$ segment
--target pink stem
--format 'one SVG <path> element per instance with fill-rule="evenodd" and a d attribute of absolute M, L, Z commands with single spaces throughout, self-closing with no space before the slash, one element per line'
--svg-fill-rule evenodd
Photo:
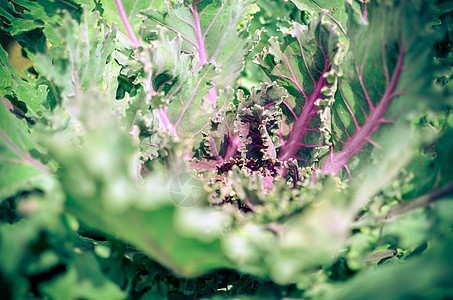
<path fill-rule="evenodd" d="M 140 44 L 136 37 L 131 25 L 128 17 L 125 11 L 121 0 L 115 0 L 116 5 L 118 9 L 120 16 L 127 31 L 130 40 L 135 49 L 137 49 L 138 48 Z"/>
<path fill-rule="evenodd" d="M 290 158 L 294 158 L 297 152 L 300 148 L 301 139 L 308 131 L 308 125 L 311 121 L 314 115 L 313 112 L 318 108 L 315 104 L 316 100 L 320 97 L 322 87 L 324 87 L 326 80 L 322 75 L 316 85 L 315 89 L 309 98 L 304 105 L 301 113 L 296 119 L 295 125 L 292 129 L 288 140 L 282 148 L 279 155 L 279 161 L 285 161 Z"/>
<path fill-rule="evenodd" d="M 193 1 L 193 9 L 192 9 L 194 21 L 194 27 L 197 40 L 197 48 L 199 55 L 200 62 L 200 66 L 207 62 L 207 59 L 203 35 L 201 29 L 200 22 L 197 5 L 198 3 L 197 1 Z"/>
<path fill-rule="evenodd" d="M 346 36 L 347 36 L 346 31 L 338 20 L 337 20 L 331 15 L 327 9 L 324 9 L 318 5 L 313 1 L 311 1 L 318 9 L 322 11 L 328 16 L 338 25 L 340 29 L 344 34 Z"/>
<path fill-rule="evenodd" d="M 167 130 L 178 138 L 179 138 L 177 132 L 175 128 L 169 119 L 166 113 L 166 107 L 163 107 L 157 110 L 157 114 L 160 120 L 161 127 L 162 127 Z"/>
<path fill-rule="evenodd" d="M 365 21 L 368 22 L 367 4 L 366 2 L 362 2 L 362 16 Z"/>
<path fill-rule="evenodd" d="M 322 168 L 322 172 L 327 173 L 336 173 L 340 170 L 345 167 L 350 158 L 355 154 L 361 151 L 362 147 L 371 140 L 371 136 L 382 122 L 384 115 L 388 108 L 395 94 L 395 90 L 397 86 L 401 72 L 403 68 L 405 52 L 401 48 L 397 61 L 394 73 L 387 88 L 378 105 L 372 110 L 371 110 L 368 118 L 361 128 L 358 128 L 353 137 L 347 142 L 345 144 L 344 148 L 339 153 L 335 154 L 326 162 Z"/>
<path fill-rule="evenodd" d="M 192 10 L 194 21 L 194 27 L 197 40 L 197 48 L 199 55 L 199 62 L 200 66 L 202 66 L 209 61 L 207 61 L 207 56 L 204 41 L 204 37 L 201 28 L 200 24 L 200 20 L 198 12 L 198 1 L 194 0 L 192 6 Z M 217 99 L 217 94 L 216 89 L 214 86 L 209 92 L 207 96 L 209 101 L 211 102 L 214 108 L 216 107 Z"/>
<path fill-rule="evenodd" d="M 115 0 L 120 16 L 127 31 L 131 42 L 136 50 L 141 44 L 137 39 L 130 23 L 130 21 L 125 11 L 121 0 Z M 166 113 L 166 109 L 164 106 L 157 111 L 158 118 L 160 119 L 160 126 L 174 134 L 178 137 L 178 136 Z M 150 89 L 149 93 L 153 94 L 154 90 L 152 86 L 152 82 L 150 82 Z M 133 122 L 135 124 L 135 117 Z"/>

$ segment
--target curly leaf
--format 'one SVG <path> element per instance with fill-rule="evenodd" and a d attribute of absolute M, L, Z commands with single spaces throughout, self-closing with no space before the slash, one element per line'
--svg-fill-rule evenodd
<path fill-rule="evenodd" d="M 276 159 L 276 148 L 279 144 L 279 139 L 277 133 L 281 119 L 281 110 L 279 106 L 282 100 L 286 95 L 286 91 L 275 83 L 271 85 L 263 83 L 258 90 L 252 86 L 251 95 L 245 95 L 240 89 L 237 95 L 239 103 L 237 107 L 231 103 L 232 93 L 231 89 L 222 90 L 219 98 L 230 104 L 226 109 L 222 109 L 215 117 L 210 120 L 209 129 L 205 131 L 202 146 L 198 149 L 197 158 L 192 164 L 194 167 L 212 169 L 218 168 L 219 173 L 225 173 L 235 165 L 242 167 L 251 164 L 257 166 L 249 168 L 255 171 L 268 163 L 267 159 Z M 240 156 L 246 160 L 236 160 Z"/>
<path fill-rule="evenodd" d="M 0 94 L 5 97 L 11 100 L 17 108 L 21 109 L 28 116 L 37 118 L 41 110 L 43 110 L 43 105 L 46 100 L 47 94 L 47 87 L 43 85 L 36 86 L 20 78 L 15 70 L 8 60 L 8 53 L 0 46 Z M 26 104 L 25 108 L 18 107 L 21 101 Z"/>
<path fill-rule="evenodd" d="M 180 275 L 193 276 L 221 267 L 228 267 L 229 263 L 222 252 L 217 234 L 221 232 L 219 224 L 217 231 L 212 231 L 215 224 L 223 222 L 223 218 L 209 208 L 203 213 L 197 213 L 197 208 L 180 210 L 171 202 L 168 182 L 175 178 L 167 178 L 161 170 L 154 170 L 152 176 L 138 181 L 139 168 L 136 157 L 137 149 L 131 136 L 125 131 L 119 129 L 116 116 L 108 107 L 106 96 L 91 92 L 86 94 L 82 94 L 72 99 L 70 108 L 77 125 L 81 127 L 82 136 L 80 145 L 76 144 L 67 130 L 52 134 L 45 133 L 42 138 L 61 167 L 58 174 L 61 185 L 68 198 L 66 205 L 68 210 L 86 225 L 128 242 Z M 187 226 L 193 223 L 194 216 L 201 221 L 201 215 L 209 218 L 210 225 L 209 232 L 203 234 L 200 229 Z M 179 193 L 173 189 L 173 193 Z"/>
<path fill-rule="evenodd" d="M 233 83 L 242 69 L 244 56 L 251 48 L 250 38 L 246 28 L 239 30 L 238 26 L 244 21 L 246 13 L 251 1 L 247 0 L 232 0 L 180 1 L 180 0 L 173 3 L 166 2 L 167 6 L 165 9 L 157 10 L 148 10 L 140 12 L 145 18 L 144 23 L 146 31 L 154 30 L 159 25 L 167 28 L 183 38 L 183 51 L 190 52 L 195 48 L 198 54 L 200 66 L 207 62 L 215 62 L 217 68 L 221 69 L 221 74 L 216 81 L 216 88 L 221 89 Z"/>
<path fill-rule="evenodd" d="M 6 0 L 0 0 L 1 5 L 0 14 L 2 18 L 1 28 L 13 36 L 32 31 L 36 29 L 41 29 L 47 26 L 53 27 L 57 24 L 63 23 L 63 16 L 61 11 L 65 10 L 69 12 L 76 18 L 80 17 L 81 11 L 80 5 L 61 1 L 49 0 L 44 6 L 37 1 L 17 0 L 10 1 Z M 93 2 L 84 0 L 86 1 L 76 1 L 79 3 L 83 2 L 87 4 L 91 4 L 91 9 L 93 9 Z"/>
<path fill-rule="evenodd" d="M 65 24 L 55 30 L 56 35 L 63 41 L 61 48 L 56 46 L 49 49 L 46 54 L 37 54 L 33 60 L 40 73 L 48 78 L 64 90 L 64 96 L 74 96 L 77 90 L 81 89 L 85 90 L 97 84 L 102 91 L 109 91 L 111 94 L 116 92 L 117 85 L 117 81 L 111 79 L 117 77 L 119 72 L 119 68 L 111 68 L 108 64 L 116 64 L 113 60 L 112 54 L 114 50 L 116 33 L 116 24 L 111 28 L 106 25 L 104 21 L 100 18 L 98 12 L 90 12 L 86 6 L 82 15 L 80 24 L 69 15 L 69 13 L 65 12 Z M 108 74 L 107 75 L 106 71 L 116 71 Z"/>
<path fill-rule="evenodd" d="M 291 23 L 291 29 L 286 32 L 283 42 L 279 43 L 276 37 L 269 40 L 271 46 L 255 57 L 255 61 L 260 65 L 269 77 L 288 91 L 289 98 L 284 100 L 281 106 L 284 116 L 284 121 L 281 131 L 281 146 L 278 156 L 279 160 L 286 161 L 291 158 L 304 161 L 308 163 L 313 161 L 317 155 L 317 147 L 324 146 L 324 139 L 322 133 L 326 126 L 324 114 L 328 112 L 323 106 L 329 106 L 332 100 L 336 86 L 337 74 L 340 73 L 338 66 L 338 58 L 342 46 L 339 42 L 337 34 L 333 25 L 324 21 L 324 16 L 322 15 L 318 18 L 313 18 L 308 26 L 302 25 L 295 22 Z"/>
<path fill-rule="evenodd" d="M 262 84 L 258 90 L 252 87 L 250 96 L 245 96 L 241 90 L 238 91 L 238 96 L 239 104 L 238 108 L 237 121 L 236 125 L 242 145 L 239 150 L 244 158 L 248 158 L 259 159 L 267 157 L 276 159 L 276 148 L 279 144 L 279 138 L 277 134 L 281 120 L 281 110 L 279 106 L 287 94 L 285 90 L 275 83 L 272 85 Z"/>
<path fill-rule="evenodd" d="M 318 13 L 322 12 L 328 16 L 339 28 L 344 35 L 346 35 L 346 27 L 348 16 L 345 10 L 345 4 L 348 0 L 290 0 L 301 10 Z M 354 0 L 352 3 L 357 9 L 361 8 L 365 18 L 366 17 L 367 11 L 367 1 L 358 0 Z M 358 3 L 361 2 L 361 4 Z"/>
<path fill-rule="evenodd" d="M 194 56 L 181 52 L 183 40 L 179 37 L 170 38 L 168 29 L 162 27 L 157 30 L 158 38 L 145 45 L 133 54 L 129 54 L 134 60 L 128 60 L 127 53 L 119 53 L 116 58 L 125 66 L 122 73 L 128 76 L 138 76 L 146 93 L 146 104 L 151 106 L 160 121 L 161 126 L 177 136 L 190 134 L 196 137 L 208 125 L 210 117 L 214 116 L 225 104 L 226 99 L 219 97 L 214 106 L 210 104 L 210 99 L 206 96 L 211 88 L 213 80 L 218 74 L 213 64 L 207 63 L 200 68 L 197 60 Z M 217 105 L 223 105 L 217 109 Z"/>
<path fill-rule="evenodd" d="M 203 136 L 201 145 L 197 151 L 194 159 L 191 163 L 191 166 L 200 170 L 204 170 L 209 169 L 214 170 L 216 166 L 225 162 L 232 158 L 239 156 L 238 149 L 240 142 L 234 124 L 237 109 L 235 105 L 233 104 L 234 92 L 231 88 L 227 88 L 221 91 L 220 90 L 219 99 L 220 103 L 223 103 L 223 106 L 215 116 L 210 119 L 207 129 L 203 130 Z"/>

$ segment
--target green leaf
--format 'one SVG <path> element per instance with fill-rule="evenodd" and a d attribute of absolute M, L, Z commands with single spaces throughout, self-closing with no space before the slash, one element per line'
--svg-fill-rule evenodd
<path fill-rule="evenodd" d="M 453 179 L 453 173 L 452 169 L 448 167 L 453 161 L 451 154 L 453 150 L 453 121 L 446 129 L 442 136 L 439 139 L 436 144 L 437 160 L 435 163 L 438 165 L 440 173 L 441 178 L 439 184 L 441 185 Z M 453 119 L 451 114 L 448 119 Z"/>
<path fill-rule="evenodd" d="M 79 89 L 86 90 L 93 86 L 97 86 L 103 92 L 107 91 L 111 94 L 116 93 L 117 83 L 115 79 L 119 74 L 119 69 L 113 61 L 113 53 L 115 46 L 116 26 L 108 27 L 100 17 L 98 12 L 90 12 L 86 6 L 82 15 L 80 24 L 69 15 L 69 13 L 65 12 L 65 21 L 63 25 L 55 30 L 55 34 L 62 40 L 61 47 L 57 46 L 52 47 L 44 54 L 39 54 L 32 60 L 41 75 L 46 77 L 52 81 L 63 90 L 63 95 L 66 97 L 75 95 Z M 111 73 L 105 73 L 108 71 L 115 71 Z"/>
<path fill-rule="evenodd" d="M 428 3 L 418 6 L 411 2 L 384 4 L 370 3 L 367 23 L 359 12 L 351 4 L 346 5 L 349 16 L 348 27 L 348 35 L 351 44 L 345 60 L 341 65 L 344 75 L 339 83 L 339 87 L 331 112 L 333 153 L 325 162 L 322 168 L 324 172 L 335 173 L 348 166 L 350 174 L 366 165 L 365 161 L 369 155 L 363 152 L 373 149 L 372 145 L 384 150 L 399 144 L 389 144 L 379 141 L 379 137 L 388 138 L 390 128 L 394 129 L 397 124 L 407 127 L 407 122 L 401 121 L 391 125 L 397 119 L 411 119 L 427 110 L 440 110 L 444 104 L 444 98 L 432 84 L 436 68 L 433 64 L 431 48 L 426 46 L 434 43 L 433 33 L 427 27 L 430 21 L 432 9 Z M 419 137 L 421 143 L 430 133 L 424 131 Z M 406 147 L 406 153 L 412 151 Z M 413 146 L 418 147 L 414 141 Z"/>
<path fill-rule="evenodd" d="M 289 193 L 283 184 L 269 194 L 261 195 L 251 183 L 250 176 L 242 181 L 242 187 L 246 191 L 248 200 L 252 201 L 253 197 L 261 198 L 261 202 L 253 207 L 253 211 L 241 219 L 241 226 L 237 226 L 224 237 L 224 251 L 242 272 L 252 273 L 261 276 L 270 276 L 275 283 L 286 284 L 302 281 L 306 274 L 310 274 L 320 267 L 331 264 L 334 257 L 344 244 L 348 234 L 348 218 L 343 206 L 346 195 L 337 192 L 331 178 L 324 178 L 324 185 L 314 186 L 304 186 L 299 195 Z M 331 199 L 338 200 L 334 203 Z"/>
<path fill-rule="evenodd" d="M 205 101 L 204 97 L 212 87 L 211 82 L 216 72 L 214 66 L 210 64 L 205 64 L 198 73 L 193 73 L 188 76 L 186 80 L 181 82 L 175 89 L 174 95 L 170 103 L 167 108 L 167 111 L 169 118 L 177 132 L 180 132 L 185 134 L 190 133 L 194 135 L 198 134 L 209 123 L 209 117 L 214 115 L 216 111 L 213 108 L 211 104 Z"/>
<path fill-rule="evenodd" d="M 146 107 L 154 109 L 154 113 L 160 117 L 161 126 L 178 135 L 197 135 L 205 128 L 210 119 L 218 111 L 206 100 L 206 95 L 211 88 L 213 79 L 218 75 L 213 64 L 206 64 L 199 68 L 197 60 L 191 55 L 181 53 L 182 41 L 181 37 L 170 38 L 169 30 L 163 28 L 158 28 L 158 39 L 151 41 L 149 45 L 142 46 L 136 53 L 131 54 L 134 60 L 128 60 L 125 53 L 119 53 L 118 58 L 125 67 L 122 72 L 129 77 L 139 75 L 138 81 L 142 83 L 145 93 L 145 103 L 149 106 L 144 106 L 139 110 L 146 114 Z M 218 102 L 223 101 L 219 97 Z"/>
<path fill-rule="evenodd" d="M 0 46 L 0 94 L 4 97 L 13 100 L 13 102 L 17 107 L 20 102 L 26 103 L 26 107 L 24 112 L 29 117 L 38 118 L 42 112 L 44 104 L 46 100 L 48 91 L 46 85 L 36 85 L 28 82 L 20 77 L 8 60 L 8 53 Z"/>
<path fill-rule="evenodd" d="M 13 195 L 19 191 L 34 188 L 44 188 L 49 181 L 50 171 L 49 167 L 39 160 L 39 154 L 45 151 L 31 138 L 25 120 L 19 120 L 10 113 L 2 102 L 0 105 L 0 176 L 2 179 L 0 182 L 0 201 L 9 196 Z"/>
<path fill-rule="evenodd" d="M 60 255 L 62 248 L 60 243 L 54 242 L 54 237 L 64 236 L 65 229 L 61 221 L 63 196 L 57 185 L 52 185 L 47 188 L 44 193 L 33 191 L 20 193 L 1 204 L 2 210 L 6 207 L 4 204 L 12 203 L 13 213 L 17 216 L 16 220 L 0 219 L 0 261 L 2 261 L 0 268 L 2 279 L 6 283 L 3 293 L 17 299 L 25 298 L 30 288 L 29 278 L 46 272 L 64 261 Z"/>
<path fill-rule="evenodd" d="M 58 2 L 50 0 L 44 1 L 40 1 L 12 0 L 14 1 L 1 0 L 0 16 L 2 16 L 3 20 L 1 28 L 13 36 L 22 33 L 45 27 L 49 23 L 53 26 L 58 22 L 59 24 L 62 20 L 62 16 L 56 11 L 59 9 L 69 10 L 73 14 L 78 15 L 79 7 L 71 5 L 67 3 L 59 1 Z"/>
<path fill-rule="evenodd" d="M 61 42 L 54 32 L 55 28 L 64 23 L 64 11 L 70 14 L 74 19 L 79 20 L 82 12 L 81 4 L 85 4 L 90 10 L 94 9 L 95 5 L 94 1 L 86 0 L 69 1 L 47 0 L 32 1 L 24 0 L 0 0 L 0 15 L 2 18 L 0 28 L 19 41 L 22 47 L 26 50 L 30 59 L 37 52 L 43 52 L 47 47 L 48 42 L 54 45 L 59 45 Z"/>
<path fill-rule="evenodd" d="M 256 5 L 259 8 L 251 14 L 250 25 L 248 29 L 250 33 L 260 34 L 260 41 L 254 46 L 252 52 L 248 55 L 255 55 L 263 51 L 263 48 L 267 46 L 270 37 L 280 35 L 280 25 L 288 20 L 297 22 L 304 25 L 306 22 L 305 18 L 306 14 L 298 9 L 291 1 L 278 1 L 258 0 L 252 7 Z M 244 63 L 245 65 L 240 77 L 238 79 L 239 86 L 248 90 L 250 90 L 252 86 L 259 86 L 261 82 L 267 82 L 268 78 L 261 68 L 250 60 L 246 59 Z"/>
<path fill-rule="evenodd" d="M 76 254 L 71 265 L 69 265 L 66 272 L 58 277 L 50 281 L 43 284 L 40 289 L 46 295 L 57 300 L 73 299 L 74 300 L 82 298 L 87 299 L 126 299 L 126 294 L 115 284 L 106 278 L 101 269 L 93 254 L 89 253 L 82 254 Z"/>
<path fill-rule="evenodd" d="M 323 12 L 327 16 L 338 26 L 340 31 L 346 36 L 346 27 L 348 16 L 345 10 L 345 4 L 349 0 L 290 0 L 301 10 L 302 10 L 318 14 L 319 12 Z M 367 8 L 367 1 L 355 0 L 349 2 L 357 9 L 362 9 L 364 16 L 366 16 Z M 361 2 L 361 4 L 358 3 Z"/>
<path fill-rule="evenodd" d="M 239 142 L 234 124 L 236 117 L 237 108 L 233 103 L 234 93 L 233 89 L 227 88 L 219 92 L 219 103 L 223 103 L 222 107 L 216 115 L 210 118 L 209 125 L 203 131 L 202 142 L 196 153 L 196 156 L 191 165 L 196 169 L 203 170 L 209 169 L 214 170 L 217 164 L 220 164 L 234 157 L 238 156 L 238 146 Z"/>
<path fill-rule="evenodd" d="M 407 299 L 416 297 L 422 299 L 439 299 L 451 297 L 453 295 L 451 289 L 453 272 L 451 266 L 451 261 L 449 253 L 453 250 L 453 244 L 451 235 L 443 238 L 443 241 L 436 240 L 432 247 L 426 255 L 409 260 L 403 264 L 388 264 L 355 277 L 345 283 L 333 285 L 331 290 L 322 298 L 326 299 L 340 299 L 344 298 L 351 299 Z M 395 285 L 393 284 L 404 278 L 408 284 L 402 285 Z"/>
<path fill-rule="evenodd" d="M 343 47 L 332 24 L 325 21 L 325 16 L 321 14 L 319 18 L 312 18 L 308 26 L 293 22 L 289 24 L 290 28 L 283 30 L 284 40 L 280 43 L 276 37 L 269 39 L 270 47 L 256 56 L 254 61 L 260 65 L 271 80 L 275 80 L 278 84 L 286 89 L 289 97 L 282 102 L 281 107 L 284 115 L 281 132 L 281 146 L 278 157 L 282 162 L 291 158 L 299 160 L 305 165 L 309 165 L 317 160 L 319 148 L 326 145 L 325 137 L 327 129 L 326 119 L 327 109 L 333 99 L 336 87 L 337 77 L 341 73 L 338 66 L 339 57 Z"/>
<path fill-rule="evenodd" d="M 216 268 L 229 266 L 229 262 L 222 253 L 218 233 L 206 240 L 193 232 L 197 227 L 187 232 L 188 226 L 177 227 L 175 219 L 177 214 L 180 222 L 185 211 L 176 207 L 171 201 L 168 183 L 175 178 L 167 178 L 162 171 L 156 170 L 143 182 L 139 178 L 140 163 L 137 159 L 137 147 L 128 133 L 118 128 L 118 122 L 110 109 L 104 96 L 93 92 L 72 98 L 70 110 L 75 124 L 79 124 L 83 142 L 79 145 L 74 144 L 73 135 L 63 132 L 49 136 L 46 132 L 42 137 L 46 142 L 50 152 L 60 164 L 59 179 L 68 199 L 66 204 L 68 211 L 78 218 L 83 224 L 129 243 L 180 275 L 195 276 Z M 186 216 L 191 220 L 192 216 Z"/>
<path fill-rule="evenodd" d="M 158 9 L 164 6 L 164 1 L 160 0 L 123 0 L 121 1 L 128 19 L 136 36 L 141 38 L 142 34 L 141 27 L 142 19 L 137 15 L 140 11 L 152 8 L 153 9 Z M 103 11 L 102 17 L 104 17 L 111 26 L 114 22 L 118 24 L 119 31 L 126 36 L 128 35 L 126 29 L 122 20 L 117 6 L 114 0 L 101 0 Z"/>
<path fill-rule="evenodd" d="M 207 63 L 214 63 L 221 72 L 216 81 L 216 88 L 220 89 L 233 84 L 243 67 L 244 55 L 250 51 L 252 44 L 247 29 L 247 24 L 242 30 L 237 27 L 244 21 L 248 6 L 252 3 L 248 0 L 220 0 L 196 1 L 182 2 L 184 1 L 168 2 L 166 7 L 158 10 L 152 9 L 140 12 L 145 17 L 144 24 L 145 32 L 155 31 L 158 26 L 166 27 L 175 35 L 181 36 L 183 40 L 182 50 L 189 52 L 197 51 L 200 65 Z"/>

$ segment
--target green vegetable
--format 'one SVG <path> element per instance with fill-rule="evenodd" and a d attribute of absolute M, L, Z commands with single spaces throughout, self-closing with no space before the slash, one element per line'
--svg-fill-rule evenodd
<path fill-rule="evenodd" d="M 19 77 L 9 59 L 7 44 L 0 47 L 0 287 L 4 299 L 181 299 L 185 298 L 332 299 L 447 299 L 453 297 L 452 239 L 453 219 L 453 179 L 452 24 L 453 8 L 445 1 L 342 1 L 294 0 L 282 3 L 274 0 L 112 1 L 0 0 L 0 36 L 17 41 L 33 65 Z"/>

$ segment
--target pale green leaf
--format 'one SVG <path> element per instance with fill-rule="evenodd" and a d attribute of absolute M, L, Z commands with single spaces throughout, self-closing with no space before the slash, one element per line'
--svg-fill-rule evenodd
<path fill-rule="evenodd" d="M 139 180 L 137 160 L 137 147 L 128 132 L 120 129 L 114 113 L 107 108 L 105 96 L 94 93 L 89 93 L 73 98 L 69 109 L 74 119 L 81 127 L 82 141 L 80 145 L 74 143 L 72 135 L 64 132 L 50 136 L 46 133 L 41 137 L 46 143 L 52 156 L 57 160 L 61 167 L 58 174 L 61 185 L 68 196 L 67 209 L 84 224 L 102 231 L 109 235 L 126 241 L 178 274 L 186 276 L 195 276 L 216 268 L 229 266 L 229 261 L 221 251 L 218 229 L 209 236 L 209 240 L 200 237 L 193 231 L 200 229 L 193 228 L 187 237 L 173 219 L 187 212 L 176 207 L 171 201 L 168 183 L 174 178 L 166 177 L 162 171 L 157 170 L 144 182 Z M 190 214 L 186 218 L 193 218 Z"/>
<path fill-rule="evenodd" d="M 157 9 L 164 6 L 164 0 L 124 0 L 121 1 L 127 17 L 137 38 L 142 36 L 143 32 L 142 33 L 141 27 L 142 19 L 137 15 L 139 11 L 149 9 Z M 128 34 L 120 15 L 118 8 L 114 0 L 101 0 L 102 6 L 104 10 L 103 12 L 103 16 L 111 26 L 114 22 L 118 24 L 119 32 L 128 38 Z"/>
<path fill-rule="evenodd" d="M 241 29 L 240 25 L 245 19 L 247 9 L 251 2 L 247 0 L 220 0 L 198 1 L 189 2 L 177 1 L 173 3 L 167 2 L 166 7 L 158 10 L 151 9 L 140 12 L 145 18 L 144 25 L 145 32 L 154 31 L 159 25 L 168 28 L 175 36 L 179 35 L 183 40 L 182 50 L 188 52 L 197 51 L 200 66 L 207 62 L 213 63 L 221 70 L 221 74 L 216 81 L 216 88 L 220 89 L 233 84 L 243 67 L 244 55 L 248 53 L 252 46 L 251 39 L 246 27 Z"/>
<path fill-rule="evenodd" d="M 210 103 L 204 100 L 204 97 L 212 86 L 210 83 L 215 75 L 214 65 L 206 64 L 199 72 L 190 76 L 176 88 L 178 90 L 173 97 L 172 102 L 168 105 L 167 112 L 171 121 L 178 132 L 197 134 L 209 123 L 209 117 L 214 115 L 215 111 Z"/>
<path fill-rule="evenodd" d="M 56 34 L 62 41 L 62 48 L 55 46 L 51 48 L 44 54 L 39 54 L 33 59 L 35 66 L 40 72 L 40 74 L 51 80 L 58 86 L 62 88 L 66 97 L 75 95 L 79 89 L 86 90 L 92 86 L 96 86 L 103 92 L 109 91 L 110 95 L 116 92 L 116 88 L 117 84 L 115 80 L 119 70 L 114 61 L 112 63 L 115 44 L 116 30 L 116 26 L 108 27 L 100 17 L 98 12 L 90 12 L 85 6 L 85 11 L 82 15 L 80 24 L 66 12 L 64 25 L 54 30 Z M 112 70 L 113 65 L 113 74 L 107 72 Z"/>
<path fill-rule="evenodd" d="M 43 188 L 49 180 L 50 170 L 44 163 L 40 161 L 40 151 L 44 150 L 32 139 L 28 131 L 28 127 L 25 120 L 19 120 L 8 111 L 4 104 L 0 102 L 0 178 L 3 178 L 0 182 L 0 199 L 2 200 L 9 196 L 13 195 L 19 191 L 34 188 Z"/>
<path fill-rule="evenodd" d="M 308 11 L 308 12 L 317 14 L 321 12 L 325 13 L 329 19 L 331 19 L 338 27 L 341 32 L 346 36 L 346 26 L 348 18 L 345 8 L 345 4 L 349 0 L 290 0 L 301 10 Z M 354 7 L 358 9 L 362 9 L 365 16 L 367 9 L 367 1 L 355 0 L 350 2 L 353 3 Z"/>

